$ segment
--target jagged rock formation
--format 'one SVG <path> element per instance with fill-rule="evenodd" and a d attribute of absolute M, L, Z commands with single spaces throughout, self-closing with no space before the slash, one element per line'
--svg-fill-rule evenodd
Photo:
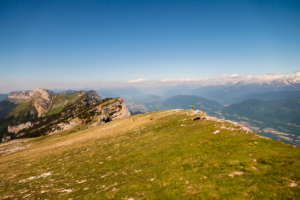
<path fill-rule="evenodd" d="M 8 98 L 19 99 L 27 100 L 28 99 L 33 95 L 33 91 L 29 90 L 25 91 L 15 92 L 13 92 L 8 95 Z"/>
<path fill-rule="evenodd" d="M 108 98 L 101 101 L 92 105 L 88 100 L 92 96 L 98 99 L 100 98 L 96 93 L 92 92 L 88 95 L 82 95 L 87 93 L 85 92 L 73 103 L 67 106 L 59 113 L 44 117 L 41 117 L 34 120 L 31 120 L 25 123 L 9 127 L 9 132 L 2 139 L 2 141 L 6 141 L 17 138 L 21 138 L 36 137 L 50 134 L 58 132 L 63 130 L 67 130 L 79 125 L 85 125 L 89 128 L 102 124 L 109 121 L 123 118 L 131 116 L 122 98 Z M 97 100 L 93 99 L 94 103 Z"/>
<path fill-rule="evenodd" d="M 91 90 L 87 92 L 88 97 L 90 97 L 94 99 L 98 102 L 101 101 L 101 98 L 96 91 L 92 90 Z"/>
<path fill-rule="evenodd" d="M 104 113 L 110 118 L 114 120 L 117 119 L 119 119 L 131 116 L 131 114 L 128 109 L 127 109 L 123 99 L 122 98 L 118 98 L 118 101 L 112 104 L 111 105 L 104 108 L 103 109 L 103 113 Z"/>
<path fill-rule="evenodd" d="M 97 121 L 89 125 L 88 128 L 91 128 L 95 126 L 100 125 L 106 122 L 106 121 L 120 119 L 131 116 L 131 114 L 128 109 L 127 109 L 123 99 L 122 98 L 118 98 L 117 101 L 109 105 L 110 106 L 102 107 L 101 105 L 96 107 L 89 111 L 91 113 L 102 113 L 102 115 L 100 115 Z"/>

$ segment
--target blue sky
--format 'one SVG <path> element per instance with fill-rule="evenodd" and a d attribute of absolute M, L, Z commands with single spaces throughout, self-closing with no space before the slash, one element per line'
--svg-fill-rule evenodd
<path fill-rule="evenodd" d="M 67 88 L 86 87 L 119 86 L 132 83 L 147 82 L 143 85 L 164 80 L 183 80 L 214 79 L 220 77 L 229 77 L 234 74 L 241 77 L 250 76 L 261 76 L 272 73 L 283 74 L 293 74 L 300 69 L 300 1 L 249 1 L 240 1 L 0 1 L 0 93 L 21 89 L 32 89 L 38 86 L 49 88 Z"/>

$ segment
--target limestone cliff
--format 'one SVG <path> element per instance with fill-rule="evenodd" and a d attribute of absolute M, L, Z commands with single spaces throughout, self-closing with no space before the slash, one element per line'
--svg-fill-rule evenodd
<path fill-rule="evenodd" d="M 35 125 L 33 124 L 35 123 L 33 123 L 29 121 L 29 122 L 21 124 L 14 126 L 8 126 L 8 132 L 13 133 L 17 133 L 22 130 L 25 129 L 29 128 Z"/>
<path fill-rule="evenodd" d="M 32 100 L 33 98 L 33 104 L 35 108 L 38 113 L 38 117 L 40 117 L 46 114 L 50 106 L 51 100 L 52 100 L 52 96 L 51 92 L 45 89 L 42 89 L 38 87 L 33 91 Z"/>
<path fill-rule="evenodd" d="M 120 119 L 131 116 L 131 114 L 128 109 L 127 109 L 125 104 L 123 98 L 117 98 L 114 102 L 107 106 L 103 105 L 100 105 L 88 111 L 90 113 L 103 113 L 98 117 L 97 121 L 89 125 L 88 128 L 91 128 L 95 126 L 103 124 L 106 121 Z"/>
<path fill-rule="evenodd" d="M 33 94 L 33 91 L 29 90 L 27 91 L 13 92 L 8 95 L 8 98 L 15 99 L 21 99 L 26 100 L 30 98 Z"/>
<path fill-rule="evenodd" d="M 113 120 L 118 119 L 119 119 L 131 116 L 131 115 L 128 109 L 127 109 L 125 104 L 123 98 L 118 98 L 117 101 L 109 106 L 105 107 L 102 111 L 110 118 Z"/>

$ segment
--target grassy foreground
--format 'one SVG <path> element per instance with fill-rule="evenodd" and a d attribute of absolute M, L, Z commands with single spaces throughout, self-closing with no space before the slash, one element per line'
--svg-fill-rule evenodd
<path fill-rule="evenodd" d="M 217 121 L 211 118 L 205 120 L 191 121 L 191 117 L 204 114 L 200 111 L 174 110 L 167 110 L 137 115 L 137 120 L 133 122 L 132 117 L 114 121 L 89 129 L 81 127 L 38 138 L 12 141 L 0 145 L 0 190 L 0 199 L 137 199 L 300 199 L 300 149 L 280 142 L 267 139 L 241 128 L 237 125 L 222 121 Z M 9 150 L 17 152 L 6 155 Z"/>

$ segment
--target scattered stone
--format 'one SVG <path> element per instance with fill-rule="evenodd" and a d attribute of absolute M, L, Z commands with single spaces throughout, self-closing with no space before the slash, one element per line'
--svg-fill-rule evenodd
<path fill-rule="evenodd" d="M 235 175 L 241 175 L 245 173 L 243 172 L 233 172 L 230 174 L 228 175 L 233 178 Z"/>
<path fill-rule="evenodd" d="M 64 189 L 58 192 L 64 192 L 69 193 L 73 191 L 72 189 Z"/>
<path fill-rule="evenodd" d="M 297 183 L 296 182 L 293 182 L 289 183 L 289 186 L 292 187 L 296 187 L 297 185 Z"/>
<path fill-rule="evenodd" d="M 78 181 L 76 182 L 80 184 L 86 182 L 88 180 L 83 180 L 82 181 Z"/>
<path fill-rule="evenodd" d="M 257 168 L 253 166 L 252 169 L 257 170 L 259 170 Z"/>
<path fill-rule="evenodd" d="M 32 180 L 39 178 L 44 178 L 51 175 L 53 173 L 49 172 L 47 173 L 42 174 L 39 176 L 33 176 L 26 179 L 23 179 L 18 182 L 21 183 L 22 183 Z"/>

